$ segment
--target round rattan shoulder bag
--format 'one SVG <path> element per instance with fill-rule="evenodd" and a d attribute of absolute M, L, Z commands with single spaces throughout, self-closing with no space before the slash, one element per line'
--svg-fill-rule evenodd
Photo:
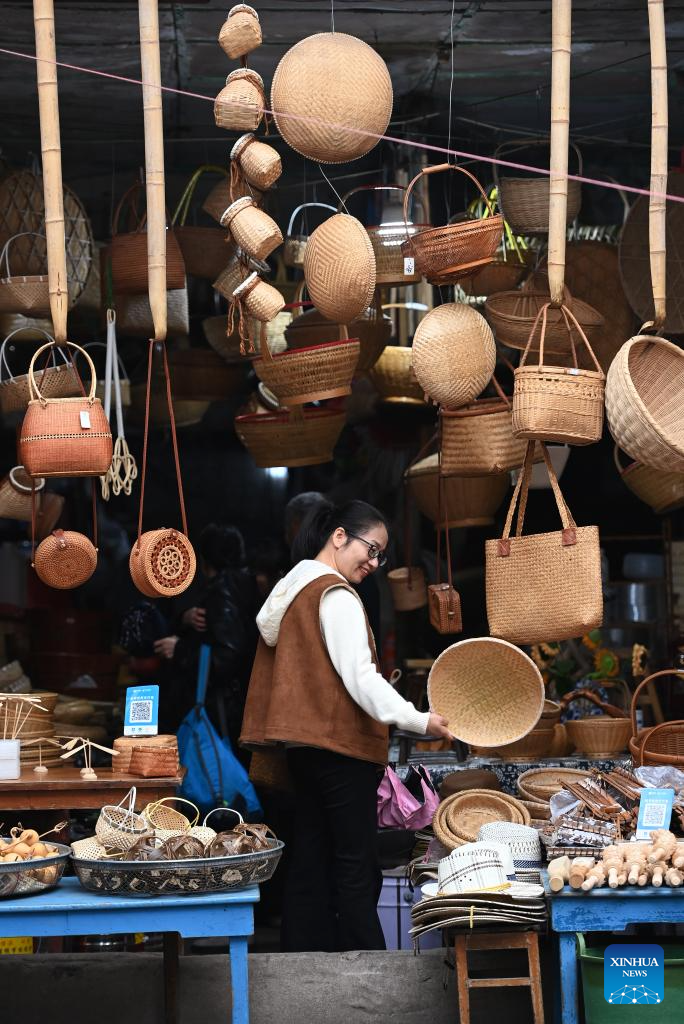
<path fill-rule="evenodd" d="M 81 586 L 93 575 L 97 565 L 97 518 L 95 484 L 93 480 L 92 487 L 93 525 L 93 541 L 83 534 L 75 531 L 56 529 L 45 537 L 36 548 L 36 490 L 32 490 L 32 565 L 41 581 L 53 589 L 68 590 Z"/>
<path fill-rule="evenodd" d="M 130 553 L 129 564 L 132 580 L 139 591 L 148 597 L 173 597 L 185 591 L 193 581 L 196 569 L 196 556 L 187 535 L 187 525 L 171 391 L 168 364 L 165 345 L 162 344 L 163 363 L 164 371 L 182 523 L 182 531 L 165 527 L 143 533 L 142 529 L 147 458 L 153 354 L 155 342 L 150 340 L 148 360 L 148 369 L 144 440 L 138 532 L 138 538 Z"/>

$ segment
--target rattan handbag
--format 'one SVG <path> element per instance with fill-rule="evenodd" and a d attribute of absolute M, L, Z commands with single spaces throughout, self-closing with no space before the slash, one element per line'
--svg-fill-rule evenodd
<path fill-rule="evenodd" d="M 469 276 L 478 268 L 492 262 L 503 237 L 504 223 L 502 214 L 493 214 L 490 202 L 479 181 L 465 168 L 450 164 L 440 164 L 425 168 L 411 181 L 404 195 L 404 219 L 406 238 L 401 247 L 403 256 L 414 261 L 415 269 L 432 284 L 449 284 Z M 489 212 L 489 216 L 481 219 L 468 219 L 441 227 L 428 228 L 410 236 L 408 214 L 411 192 L 422 176 L 443 171 L 457 171 L 467 176 L 476 186 Z"/>
<path fill-rule="evenodd" d="M 36 332 L 50 342 L 40 350 L 50 350 L 40 374 L 40 387 L 42 395 L 52 398 L 73 396 L 79 393 L 79 378 L 75 367 L 64 350 L 56 346 L 53 337 L 47 332 L 37 327 Z M 14 376 L 8 362 L 8 347 L 12 351 L 11 338 L 29 329 L 19 327 L 9 333 L 0 348 L 0 408 L 4 414 L 26 410 L 31 397 L 28 373 Z"/>
<path fill-rule="evenodd" d="M 602 624 L 603 604 L 598 526 L 577 527 L 562 494 L 546 446 L 541 446 L 563 527 L 560 531 L 522 536 L 535 443 L 529 442 L 524 465 L 511 500 L 502 537 L 485 543 L 486 565 L 486 599 L 489 628 L 492 635 L 519 644 L 559 641 L 581 636 Z M 510 535 L 516 505 L 518 509 L 515 537 Z"/>
<path fill-rule="evenodd" d="M 309 235 L 305 229 L 307 224 L 303 223 L 303 230 L 294 233 L 295 219 L 304 211 L 314 208 L 325 209 L 333 213 L 337 212 L 335 207 L 325 203 L 312 202 L 302 204 L 296 207 L 291 214 L 287 229 L 283 251 L 283 261 L 286 266 L 299 268 L 303 267 L 305 250 Z M 303 219 L 307 218 L 305 213 Z"/>
<path fill-rule="evenodd" d="M 87 396 L 56 398 L 47 397 L 39 388 L 34 372 L 35 363 L 40 354 L 50 348 L 50 344 L 42 346 L 33 356 L 29 369 L 29 385 L 31 397 L 22 425 L 19 441 L 19 452 L 22 463 L 30 476 L 59 477 L 103 476 L 109 468 L 113 452 L 112 434 L 101 403 L 96 396 L 96 374 L 92 360 L 85 350 L 67 341 L 66 344 L 85 358 L 91 374 L 90 388 Z"/>
<path fill-rule="evenodd" d="M 218 127 L 233 131 L 252 132 L 256 130 L 261 122 L 266 104 L 263 81 L 260 75 L 254 70 L 244 67 L 231 72 L 226 79 L 226 83 L 215 99 L 214 108 L 215 123 Z"/>
<path fill-rule="evenodd" d="M 440 474 L 440 503 L 443 514 L 441 524 L 437 526 L 437 550 L 436 554 L 437 576 L 436 584 L 428 585 L 428 606 L 430 623 L 436 631 L 443 635 L 460 633 L 463 628 L 462 621 L 460 596 L 453 586 L 448 512 L 446 504 L 445 490 Z M 442 560 L 441 555 L 441 539 L 442 527 L 444 531 L 447 569 L 447 582 L 441 583 Z"/>
<path fill-rule="evenodd" d="M 307 290 L 316 308 L 327 318 L 334 322 L 345 324 L 362 314 L 371 303 L 375 287 L 375 255 L 366 231 L 357 219 L 345 214 L 335 214 L 314 230 L 307 243 L 303 267 Z"/>
<path fill-rule="evenodd" d="M 515 438 L 585 445 L 599 441 L 602 433 L 605 390 L 605 376 L 581 327 L 570 310 L 562 305 L 560 309 L 567 328 L 573 363 L 572 367 L 544 365 L 544 349 L 547 313 L 551 304 L 545 304 L 539 312 L 519 366 L 514 371 L 513 417 L 512 425 Z M 595 370 L 578 369 L 577 355 L 571 328 L 572 322 L 595 365 Z M 539 360 L 536 366 L 526 365 L 530 350 L 530 346 L 540 319 Z"/>
<path fill-rule="evenodd" d="M 97 566 L 97 518 L 95 485 L 93 481 L 92 490 L 93 532 L 93 542 L 82 533 L 57 529 L 47 536 L 36 546 L 36 534 L 37 528 L 35 496 L 32 496 L 32 566 L 40 580 L 53 589 L 70 590 L 83 585 L 93 574 Z"/>
<path fill-rule="evenodd" d="M 148 445 L 153 358 L 155 343 L 152 339 L 149 344 L 142 470 L 137 540 L 130 553 L 129 566 L 132 579 L 136 587 L 147 597 L 174 597 L 184 592 L 193 581 L 196 569 L 196 557 L 187 535 L 187 523 L 179 458 L 169 370 L 165 344 L 161 345 L 169 417 L 183 532 L 165 528 L 142 532 Z"/>
<path fill-rule="evenodd" d="M 376 265 L 376 285 L 398 287 L 416 283 L 421 280 L 421 273 L 414 271 L 407 271 L 401 246 L 404 241 L 418 232 L 430 228 L 429 223 L 415 223 L 411 220 L 406 224 L 401 220 L 383 222 L 366 228 L 375 255 Z M 392 185 L 362 185 L 351 190 L 342 197 L 337 213 L 347 209 L 347 201 L 355 194 L 362 192 L 384 192 L 391 191 L 403 194 L 406 190 L 404 186 Z M 420 205 L 422 211 L 422 203 L 418 197 L 414 197 L 414 205 Z"/>
<path fill-rule="evenodd" d="M 32 513 L 32 494 L 34 490 L 38 494 L 43 491 L 45 484 L 44 478 L 31 479 L 27 474 L 23 466 L 15 466 L 10 470 L 8 475 L 0 481 L 0 517 L 30 522 Z"/>
<path fill-rule="evenodd" d="M 7 239 L 0 253 L 0 275 L 2 275 L 2 264 L 5 263 L 5 275 L 0 277 L 0 313 L 21 313 L 34 317 L 48 315 L 50 310 L 47 274 L 33 275 L 25 275 L 13 274 L 10 267 L 9 253 L 11 244 L 20 236 L 37 234 L 34 232 L 20 232 Z"/>
<path fill-rule="evenodd" d="M 187 184 L 172 217 L 173 231 L 181 251 L 187 273 L 199 278 L 213 281 L 225 266 L 230 253 L 225 234 L 220 228 L 200 226 L 186 223 L 198 184 L 204 173 L 223 173 L 222 168 L 204 164 L 194 172 Z"/>
<path fill-rule="evenodd" d="M 221 28 L 218 39 L 219 44 L 230 59 L 236 59 L 245 56 L 262 44 L 262 34 L 258 14 L 254 8 L 245 4 L 237 4 L 229 10 L 226 20 Z"/>
<path fill-rule="evenodd" d="M 136 199 L 141 188 L 137 182 L 125 192 L 116 208 L 112 223 L 112 235 L 110 256 L 113 289 L 116 294 L 140 295 L 148 291 L 148 261 L 146 215 L 139 215 L 136 211 Z M 185 285 L 185 266 L 180 247 L 173 231 L 166 230 L 166 278 L 168 290 L 182 289 Z M 120 219 L 125 206 L 129 210 L 129 218 L 134 222 L 134 229 L 122 233 L 119 228 Z"/>

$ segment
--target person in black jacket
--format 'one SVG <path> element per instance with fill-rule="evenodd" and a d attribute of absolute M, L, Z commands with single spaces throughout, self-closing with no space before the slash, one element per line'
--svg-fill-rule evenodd
<path fill-rule="evenodd" d="M 249 678 L 257 644 L 255 618 L 259 603 L 254 581 L 245 567 L 245 546 L 241 533 L 232 526 L 209 524 L 201 534 L 199 545 L 202 572 L 207 582 L 201 603 L 183 613 L 181 634 L 168 636 L 155 641 L 154 652 L 170 660 L 170 673 L 180 684 L 179 702 L 182 706 L 175 708 L 179 721 L 194 703 L 196 686 L 199 649 L 204 642 L 212 648 L 211 666 L 206 709 L 220 733 L 228 736 L 235 753 L 240 756 L 238 741 Z"/>

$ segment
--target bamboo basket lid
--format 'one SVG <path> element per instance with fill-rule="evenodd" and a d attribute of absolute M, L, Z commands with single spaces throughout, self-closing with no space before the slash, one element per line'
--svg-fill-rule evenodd
<path fill-rule="evenodd" d="M 453 835 L 467 842 L 477 842 L 478 832 L 482 825 L 497 821 L 529 825 L 530 817 L 529 811 L 514 797 L 495 791 L 475 789 L 455 794 L 447 799 L 448 807 L 442 820 L 446 819 L 446 824 Z"/>
<path fill-rule="evenodd" d="M 654 307 L 650 265 L 649 240 L 649 200 L 647 196 L 640 196 L 633 205 L 623 229 L 619 246 L 619 265 L 624 292 L 631 307 L 642 323 L 654 319 Z M 667 254 L 666 277 L 667 313 L 663 329 L 667 333 L 684 333 L 684 203 L 666 201 L 666 236 Z M 670 172 L 667 181 L 667 192 L 684 198 L 684 172 Z"/>
<path fill-rule="evenodd" d="M 451 731 L 462 741 L 474 746 L 499 747 L 520 739 L 536 725 L 543 710 L 544 686 L 539 669 L 523 651 L 508 642 L 493 638 L 474 638 L 458 642 L 447 648 L 434 662 L 428 678 L 428 693 L 430 708 L 447 719 Z"/>

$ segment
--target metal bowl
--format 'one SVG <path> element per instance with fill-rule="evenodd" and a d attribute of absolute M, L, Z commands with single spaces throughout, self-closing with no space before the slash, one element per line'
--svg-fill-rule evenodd
<path fill-rule="evenodd" d="M 11 863 L 0 863 L 0 899 L 48 891 L 56 886 L 61 879 L 71 852 L 70 847 L 51 841 L 49 845 L 55 847 L 58 853 L 50 857 Z M 12 842 L 12 838 L 4 837 L 6 842 Z"/>

